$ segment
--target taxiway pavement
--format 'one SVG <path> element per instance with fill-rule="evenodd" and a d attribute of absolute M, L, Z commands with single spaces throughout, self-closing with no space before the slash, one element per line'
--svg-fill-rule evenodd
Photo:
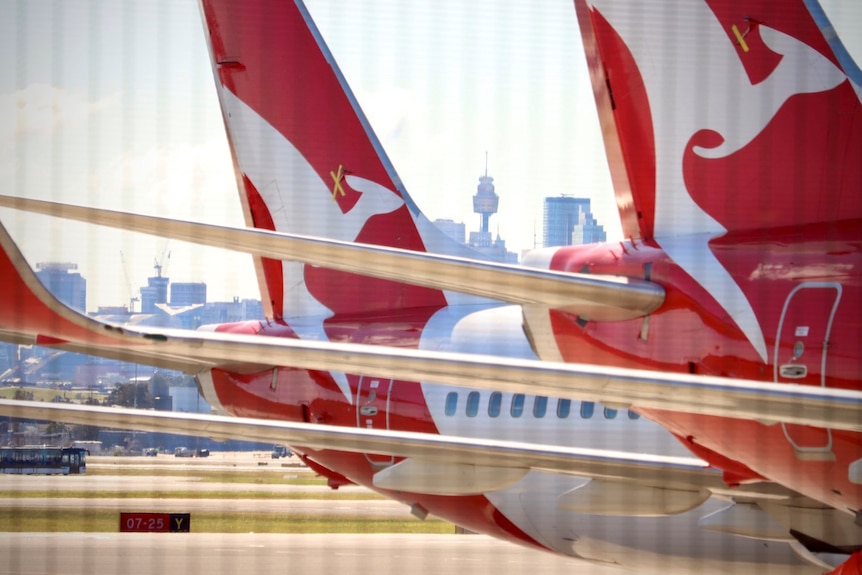
<path fill-rule="evenodd" d="M 0 536 L 0 575 L 104 575 L 108 574 L 129 575 L 282 575 L 286 574 L 331 575 L 373 574 L 378 575 L 480 575 L 541 574 L 618 575 L 620 571 L 612 567 L 597 566 L 510 544 L 479 535 L 291 534 L 139 534 L 13 533 Z"/>
<path fill-rule="evenodd" d="M 484 575 L 579 573 L 583 575 L 608 575 L 621 572 L 609 566 L 597 566 L 478 535 L 332 534 L 223 534 L 193 533 L 0 533 L 0 575 L 161 575 L 180 573 L 187 575 L 268 575 L 292 573 L 315 575 L 389 574 L 432 575 Z M 236 491 L 261 490 L 277 492 L 328 490 L 320 486 L 215 483 L 199 481 L 193 477 L 159 476 L 159 468 L 189 465 L 208 469 L 224 466 L 234 469 L 268 467 L 268 472 L 290 475 L 308 473 L 304 468 L 283 468 L 258 457 L 240 454 L 190 462 L 166 457 L 151 462 L 136 458 L 122 460 L 101 458 L 99 466 L 122 468 L 128 465 L 151 468 L 153 474 L 140 475 L 30 476 L 0 476 L 0 490 L 79 490 L 153 490 Z M 161 499 L 157 497 L 136 499 L 106 497 L 90 498 L 37 498 L 25 497 L 0 499 L 0 507 L 105 508 L 133 511 L 189 512 L 215 510 L 310 513 L 388 517 L 410 517 L 408 507 L 390 500 L 245 499 L 227 498 Z M 344 491 L 367 491 L 352 486 Z"/>

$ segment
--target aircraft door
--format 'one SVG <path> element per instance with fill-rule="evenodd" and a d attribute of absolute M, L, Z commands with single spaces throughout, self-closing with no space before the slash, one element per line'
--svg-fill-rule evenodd
<path fill-rule="evenodd" d="M 830 331 L 842 292 L 840 284 L 829 282 L 810 282 L 798 285 L 792 290 L 784 304 L 778 328 L 774 354 L 774 380 L 779 383 L 787 383 L 825 386 Z M 833 459 L 831 430 L 801 425 L 782 423 L 785 436 L 800 459 Z"/>
<path fill-rule="evenodd" d="M 356 407 L 357 427 L 389 430 L 389 410 L 390 394 L 394 380 L 368 377 L 360 377 L 357 393 Z M 365 454 L 366 459 L 376 467 L 385 467 L 394 464 L 394 458 L 386 455 Z"/>

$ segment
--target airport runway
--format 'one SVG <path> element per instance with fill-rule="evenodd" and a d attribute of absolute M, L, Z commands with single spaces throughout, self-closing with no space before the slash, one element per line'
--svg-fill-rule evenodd
<path fill-rule="evenodd" d="M 297 573 L 313 575 L 391 574 L 430 575 L 484 575 L 577 573 L 581 575 L 619 575 L 619 569 L 593 565 L 477 535 L 330 534 L 230 534 L 188 533 L 160 534 L 106 533 L 1 533 L 0 538 L 0 575 L 169 575 L 177 572 L 186 575 L 267 575 Z M 143 499 L 97 498 L 0 498 L 1 507 L 101 508 L 174 512 L 237 510 L 283 513 L 311 513 L 405 518 L 410 516 L 408 507 L 390 500 L 238 499 L 160 499 L 156 497 Z M 274 492 L 329 491 L 321 486 L 211 483 L 191 477 L 159 476 L 158 468 L 193 466 L 205 467 L 258 468 L 258 460 L 240 454 L 236 460 L 215 457 L 208 461 L 159 458 L 157 463 L 131 457 L 128 463 L 140 469 L 152 467 L 152 475 L 26 476 L 0 476 L 0 490 L 100 490 L 106 492 L 121 490 L 266 491 Z M 284 469 L 270 464 L 269 472 L 291 475 L 308 473 L 307 469 Z M 126 462 L 111 458 L 109 466 L 125 467 Z M 364 488 L 348 487 L 344 491 L 367 492 Z"/>
<path fill-rule="evenodd" d="M 0 490 L 33 491 L 70 490 L 74 491 L 87 490 L 96 490 L 107 492 L 148 491 L 152 492 L 167 491 L 192 491 L 198 493 L 204 493 L 208 491 L 229 492 L 246 492 L 257 491 L 278 494 L 323 492 L 328 493 L 332 492 L 328 487 L 321 485 L 296 485 L 237 483 L 222 483 L 211 481 L 203 481 L 198 477 L 158 476 L 158 470 L 153 470 L 151 475 L 140 476 L 136 475 L 86 475 L 52 476 L 0 475 Z M 357 486 L 342 486 L 336 492 L 341 493 L 371 493 L 368 489 Z M 295 478 L 297 473 L 285 474 Z"/>
<path fill-rule="evenodd" d="M 82 498 L 52 498 L 48 499 L 32 498 L 0 498 L 0 508 L 15 509 L 23 508 L 50 509 L 65 509 L 114 510 L 128 512 L 138 511 L 175 513 L 216 512 L 241 512 L 270 513 L 288 516 L 292 514 L 314 514 L 332 516 L 353 517 L 358 516 L 381 519 L 416 519 L 410 513 L 409 507 L 396 501 L 386 500 L 291 500 L 265 499 L 172 499 L 142 498 L 128 499 L 99 497 L 94 499 Z"/>
<path fill-rule="evenodd" d="M 28 497 L 14 498 L 0 498 L 0 508 L 111 509 L 127 511 L 178 512 L 194 512 L 207 511 L 276 513 L 286 515 L 293 513 L 347 516 L 368 516 L 378 518 L 411 519 L 409 506 L 389 499 L 324 499 L 234 498 L 224 499 L 214 498 L 196 499 L 158 498 L 159 491 L 185 491 L 204 494 L 208 492 L 287 494 L 292 493 L 319 494 L 326 496 L 333 493 L 328 487 L 317 485 L 293 485 L 205 482 L 195 477 L 159 477 L 155 469 L 152 476 L 121 475 L 41 476 L 0 475 L 0 490 L 23 492 L 30 491 L 101 491 L 107 496 L 95 498 L 57 497 L 45 499 Z M 152 492 L 156 497 L 132 498 L 111 497 L 110 493 L 120 493 L 130 491 Z M 369 489 L 356 486 L 345 486 L 337 490 L 339 494 L 369 494 Z M 298 474 L 314 476 L 305 469 Z M 296 471 L 288 475 L 297 476 Z"/>
<path fill-rule="evenodd" d="M 391 574 L 428 575 L 539 574 L 620 575 L 619 569 L 590 564 L 516 546 L 478 535 L 353 535 L 203 534 L 75 534 L 13 533 L 0 536 L 0 575 L 171 575 L 282 575 L 294 573 L 313 575 Z"/>

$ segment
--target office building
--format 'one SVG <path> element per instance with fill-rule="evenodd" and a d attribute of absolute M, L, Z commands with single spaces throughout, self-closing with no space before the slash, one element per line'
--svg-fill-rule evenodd
<path fill-rule="evenodd" d="M 58 299 L 65 304 L 86 314 L 86 280 L 77 271 L 77 264 L 65 262 L 44 262 L 36 264 L 36 275 L 42 284 Z"/>
<path fill-rule="evenodd" d="M 206 283 L 202 282 L 175 282 L 170 285 L 170 305 L 176 307 L 193 305 L 206 303 L 207 289 Z"/>
<path fill-rule="evenodd" d="M 584 244 L 601 242 L 606 240 L 606 233 L 590 212 L 590 199 L 567 196 L 545 197 L 544 206 L 543 229 L 543 246 L 547 247 Z"/>
<path fill-rule="evenodd" d="M 464 244 L 466 240 L 466 225 L 462 222 L 456 222 L 451 219 L 436 219 L 433 223 L 446 235 L 459 243 Z"/>
<path fill-rule="evenodd" d="M 160 275 L 148 278 L 148 285 L 140 288 L 141 304 L 141 314 L 153 314 L 157 313 L 157 309 L 156 304 L 166 304 L 168 290 L 169 278 Z"/>

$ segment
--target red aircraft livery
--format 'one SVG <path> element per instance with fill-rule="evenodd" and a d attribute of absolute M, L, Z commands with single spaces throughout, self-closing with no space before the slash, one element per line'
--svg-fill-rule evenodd
<path fill-rule="evenodd" d="M 658 21 L 691 22 L 691 35 L 642 30 L 627 9 L 612 2 L 576 3 L 603 125 L 615 127 L 609 149 L 621 151 L 612 161 L 616 180 L 630 183 L 616 187 L 619 204 L 634 207 L 624 224 L 630 240 L 626 245 L 561 248 L 547 257 L 552 269 L 604 273 L 645 274 L 668 291 L 664 306 L 642 323 L 588 323 L 581 329 L 563 314 L 551 312 L 555 340 L 565 361 L 638 366 L 650 369 L 859 390 L 861 325 L 860 227 L 862 216 L 862 124 L 857 69 L 834 37 L 824 35 L 825 17 L 802 2 L 713 2 L 651 8 Z M 859 434 L 785 424 L 764 424 L 646 410 L 648 415 L 706 454 L 705 448 L 749 466 L 752 478 L 768 477 L 838 508 L 855 512 L 862 507 L 862 454 Z M 662 49 L 674 54 L 672 79 L 664 61 L 657 57 Z"/>
<path fill-rule="evenodd" d="M 105 325 L 64 307 L 38 283 L 10 236 L 2 232 L 0 334 L 9 338 L 192 372 L 209 404 L 232 417 L 183 415 L 0 401 L 0 414 L 286 443 L 334 486 L 359 483 L 411 506 L 417 516 L 433 514 L 475 531 L 584 560 L 663 574 L 670 563 L 701 573 L 761 573 L 766 564 L 786 573 L 822 573 L 862 549 L 862 445 L 860 284 L 862 209 L 860 74 L 815 1 L 660 1 L 641 8 L 613 0 L 575 1 L 626 241 L 535 250 L 521 267 L 490 262 L 444 236 L 421 213 L 402 185 L 307 11 L 300 2 L 203 0 L 202 7 L 217 88 L 248 228 L 235 229 L 1 196 L 1 205 L 249 252 L 254 255 L 268 319 L 181 332 Z"/>

